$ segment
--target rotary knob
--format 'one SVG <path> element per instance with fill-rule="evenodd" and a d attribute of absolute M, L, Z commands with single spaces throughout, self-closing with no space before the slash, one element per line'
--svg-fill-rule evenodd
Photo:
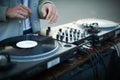
<path fill-rule="evenodd" d="M 49 26 L 46 31 L 46 36 L 48 36 L 51 30 L 51 28 Z"/>

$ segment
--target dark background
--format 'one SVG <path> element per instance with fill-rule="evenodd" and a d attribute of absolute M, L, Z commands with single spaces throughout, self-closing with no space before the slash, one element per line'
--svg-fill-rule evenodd
<path fill-rule="evenodd" d="M 59 17 L 56 23 L 52 24 L 48 24 L 48 22 L 44 20 L 41 20 L 42 29 L 43 28 L 47 28 L 45 27 L 51 26 L 51 27 L 60 25 L 71 22 L 76 21 L 80 19 L 89 18 L 93 18 L 104 19 L 114 21 L 120 23 L 120 0 L 50 0 L 54 2 L 57 8 L 59 13 Z"/>

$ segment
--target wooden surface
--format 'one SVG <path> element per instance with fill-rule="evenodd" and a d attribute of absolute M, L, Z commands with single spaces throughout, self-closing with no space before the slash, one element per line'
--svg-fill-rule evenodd
<path fill-rule="evenodd" d="M 35 80 L 55 80 L 69 71 L 77 67 L 78 66 L 82 65 L 83 64 L 89 59 L 90 55 L 85 54 L 83 55 L 77 54 L 72 60 L 71 62 L 67 61 L 66 61 L 55 66 L 43 72 L 36 77 Z M 97 51 L 102 52 L 100 51 L 104 51 L 104 50 L 109 48 L 115 44 L 118 44 L 116 43 L 120 42 L 120 38 L 115 38 L 109 41 L 110 42 L 115 43 L 113 44 L 108 43 L 108 41 L 107 41 L 104 43 L 103 43 L 101 47 L 97 48 L 96 47 Z M 95 50 L 91 51 L 91 55 L 94 55 L 94 51 Z"/>

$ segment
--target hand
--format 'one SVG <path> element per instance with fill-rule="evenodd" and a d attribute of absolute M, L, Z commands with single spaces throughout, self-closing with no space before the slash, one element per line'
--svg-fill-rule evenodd
<path fill-rule="evenodd" d="M 57 11 L 56 6 L 50 3 L 45 3 L 42 7 L 43 18 L 44 16 L 48 21 L 49 23 L 53 23 L 57 20 L 58 16 L 58 12 Z"/>
<path fill-rule="evenodd" d="M 20 4 L 17 6 L 12 8 L 8 8 L 7 11 L 6 16 L 9 18 L 16 18 L 25 19 L 31 15 L 32 13 L 32 11 L 27 7 L 21 4 Z"/>

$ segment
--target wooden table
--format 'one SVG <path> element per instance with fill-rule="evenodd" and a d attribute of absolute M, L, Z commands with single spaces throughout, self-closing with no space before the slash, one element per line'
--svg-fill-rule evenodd
<path fill-rule="evenodd" d="M 69 71 L 72 70 L 78 66 L 82 65 L 83 64 L 88 60 L 89 60 L 90 55 L 87 54 L 81 55 L 78 53 L 74 58 L 73 56 L 72 62 L 66 61 L 59 64 L 45 71 L 38 75 L 37 76 L 35 79 L 36 80 L 55 80 L 61 76 L 65 74 Z M 110 44 L 106 41 L 107 42 L 103 43 L 101 47 L 96 48 L 97 50 L 97 51 L 101 52 L 105 50 L 106 49 L 110 48 L 112 46 L 114 46 L 112 45 L 119 43 L 120 42 L 120 38 L 114 38 L 110 40 L 110 41 L 115 44 L 112 44 Z M 94 55 L 94 51 L 95 50 L 91 51 L 91 55 Z"/>

